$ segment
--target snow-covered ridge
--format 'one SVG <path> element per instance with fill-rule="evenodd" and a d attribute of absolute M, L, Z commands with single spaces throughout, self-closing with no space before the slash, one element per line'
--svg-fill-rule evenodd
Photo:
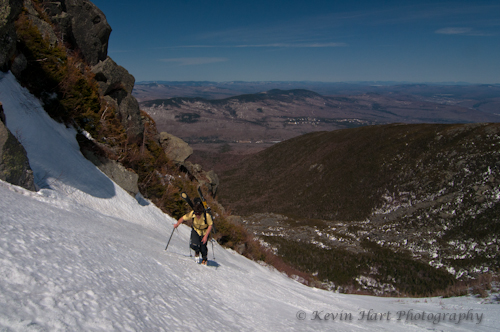
<path fill-rule="evenodd" d="M 35 193 L 0 181 L 0 331 L 256 331 L 381 330 L 385 331 L 460 330 L 496 331 L 499 322 L 497 305 L 487 304 L 493 299 L 477 299 L 472 297 L 413 299 L 382 298 L 339 294 L 306 287 L 267 267 L 260 265 L 216 244 L 209 251 L 210 267 L 197 266 L 189 257 L 188 242 L 190 230 L 182 225 L 174 234 L 167 253 L 163 249 L 172 231 L 173 220 L 151 204 L 143 206 L 105 176 L 79 153 L 74 130 L 52 120 L 45 113 L 39 101 L 18 84 L 11 74 L 0 73 L 0 101 L 3 105 L 9 129 L 19 137 L 27 152 L 40 190 Z"/>

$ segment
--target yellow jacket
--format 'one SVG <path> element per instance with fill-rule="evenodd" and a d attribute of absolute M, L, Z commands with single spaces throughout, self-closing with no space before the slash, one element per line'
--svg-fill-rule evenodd
<path fill-rule="evenodd" d="M 195 230 L 200 236 L 204 236 L 206 234 L 207 228 L 211 225 L 213 225 L 213 221 L 209 213 L 203 213 L 199 216 L 195 216 L 194 211 L 192 211 L 182 217 L 183 221 L 192 220 L 192 225 Z M 205 221 L 205 214 L 207 219 L 205 223 Z"/>

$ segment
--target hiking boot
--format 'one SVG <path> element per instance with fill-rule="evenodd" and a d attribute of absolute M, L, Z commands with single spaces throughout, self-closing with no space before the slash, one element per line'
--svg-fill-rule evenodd
<path fill-rule="evenodd" d="M 196 251 L 194 258 L 195 261 L 198 265 L 200 262 L 200 256 L 199 254 L 201 253 L 197 252 Z"/>

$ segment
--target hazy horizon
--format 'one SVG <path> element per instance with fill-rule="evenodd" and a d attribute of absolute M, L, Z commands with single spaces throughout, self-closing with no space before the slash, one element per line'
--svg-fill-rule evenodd
<path fill-rule="evenodd" d="M 220 81 L 194 80 L 166 80 L 160 79 L 158 80 L 154 80 L 136 81 L 135 84 L 147 84 L 167 82 L 170 83 L 212 83 L 216 84 L 231 83 L 295 83 L 318 84 L 344 84 L 375 85 L 377 84 L 390 86 L 391 85 L 420 85 L 418 84 L 427 85 L 458 85 L 462 86 L 473 85 L 500 85 L 500 79 L 498 83 L 475 83 L 460 81 L 462 82 L 426 82 L 396 81 L 317 81 L 305 80 L 283 81 L 274 80 L 258 81 L 248 81 L 240 80 Z"/>

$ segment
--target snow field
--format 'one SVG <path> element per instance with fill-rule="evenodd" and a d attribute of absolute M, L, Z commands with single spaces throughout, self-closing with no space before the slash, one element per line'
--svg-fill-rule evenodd
<path fill-rule="evenodd" d="M 109 179 L 81 155 L 75 140 L 75 131 L 50 119 L 37 100 L 18 84 L 11 73 L 0 73 L 0 101 L 3 105 L 9 129 L 20 138 L 27 151 L 40 190 L 34 193 L 0 181 L 0 331 L 303 331 L 402 331 L 438 330 L 443 331 L 497 331 L 500 319 L 498 301 L 470 297 L 413 299 L 382 298 L 339 294 L 307 287 L 290 279 L 270 268 L 249 260 L 216 244 L 214 248 L 215 260 L 207 267 L 195 264 L 189 256 L 188 244 L 190 229 L 183 225 L 174 233 L 168 251 L 163 251 L 175 221 L 151 204 L 143 206 Z M 209 244 L 209 260 L 213 257 L 212 248 Z"/>

